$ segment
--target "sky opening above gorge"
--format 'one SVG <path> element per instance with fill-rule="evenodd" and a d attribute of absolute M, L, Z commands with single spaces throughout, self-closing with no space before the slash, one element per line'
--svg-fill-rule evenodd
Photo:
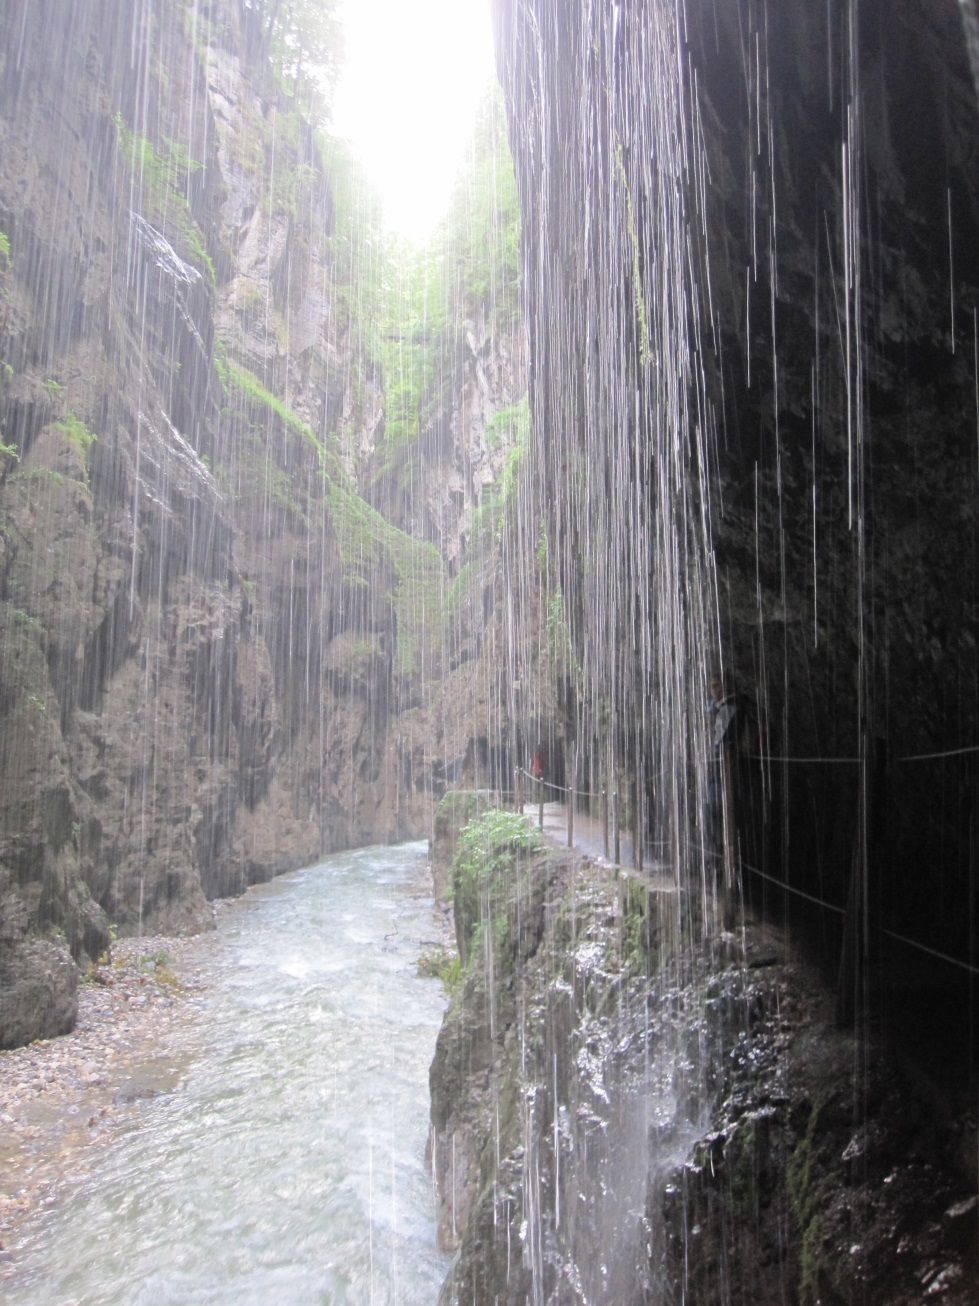
<path fill-rule="evenodd" d="M 344 27 L 345 61 L 334 99 L 334 131 L 349 142 L 383 205 L 386 226 L 399 235 L 419 243 L 430 235 L 445 211 L 471 135 L 476 110 L 495 76 L 489 0 L 342 0 L 338 11 Z"/>

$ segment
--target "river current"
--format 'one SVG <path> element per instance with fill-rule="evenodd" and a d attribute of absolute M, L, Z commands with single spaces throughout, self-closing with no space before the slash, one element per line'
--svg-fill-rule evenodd
<path fill-rule="evenodd" d="M 440 982 L 418 976 L 416 962 L 437 931 L 423 843 L 344 853 L 251 891 L 222 916 L 212 953 L 206 1003 L 181 1036 L 184 1076 L 173 1091 L 136 1105 L 130 1124 L 40 1225 L 25 1249 L 11 1302 L 31 1306 L 198 1306 L 304 1306 L 319 1303 L 421 1306 L 434 1303 L 448 1264 L 436 1249 L 433 1194 L 425 1160 L 428 1123 L 428 1071 L 445 1002 Z"/>

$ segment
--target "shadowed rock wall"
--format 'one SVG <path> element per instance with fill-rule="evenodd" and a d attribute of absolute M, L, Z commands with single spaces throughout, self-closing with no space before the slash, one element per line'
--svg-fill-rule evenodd
<path fill-rule="evenodd" d="M 209 924 L 208 901 L 335 848 L 423 833 L 428 827 L 430 779 L 409 761 L 422 723 L 392 734 L 391 721 L 417 704 L 440 659 L 441 561 L 370 510 L 351 477 L 380 417 L 380 382 L 352 313 L 350 248 L 336 239 L 336 182 L 300 105 L 275 84 L 261 28 L 235 0 L 196 5 L 17 0 L 0 15 L 0 434 L 0 1046 L 70 1026 L 77 968 L 104 951 L 109 928 L 181 931 Z"/>
<path fill-rule="evenodd" d="M 749 861 L 831 906 L 819 911 L 746 871 L 745 893 L 802 924 L 832 969 L 837 967 L 843 919 L 864 942 L 866 968 L 849 967 L 847 984 L 886 1018 L 909 1010 L 923 991 L 944 1011 L 965 1011 L 975 988 L 976 748 L 979 739 L 976 518 L 977 104 L 958 5 L 921 3 L 739 4 L 563 6 L 503 0 L 496 5 L 499 57 L 524 208 L 535 476 L 526 516 L 552 530 L 551 591 L 559 584 L 574 661 L 565 685 L 564 749 L 578 748 L 582 770 L 608 774 L 608 756 L 635 787 L 653 837 L 686 843 L 702 825 L 705 670 L 718 659 L 758 705 L 765 762 L 756 771 L 763 823 Z M 940 965 L 896 936 L 948 953 L 960 965 Z M 972 1047 L 964 1025 L 942 1032 L 946 1045 Z M 711 888 L 694 850 L 684 873 Z M 529 648 L 515 678 L 539 657 Z M 945 759 L 903 759 L 961 749 Z"/>

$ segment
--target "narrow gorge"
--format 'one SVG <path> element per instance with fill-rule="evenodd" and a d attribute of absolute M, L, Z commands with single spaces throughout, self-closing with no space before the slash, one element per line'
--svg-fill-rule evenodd
<path fill-rule="evenodd" d="M 979 1292 L 979 866 L 979 540 L 979 18 L 972 0 L 731 0 L 491 0 L 494 64 L 444 216 L 424 243 L 393 236 L 361 160 L 334 123 L 355 19 L 337 0 L 10 0 L 0 14 L 0 1049 L 66 1036 L 120 937 L 193 935 L 212 928 L 216 903 L 343 851 L 429 839 L 435 901 L 451 906 L 454 941 L 427 939 L 415 905 L 405 911 L 448 1000 L 431 1070 L 430 1167 L 439 1250 L 415 1288 L 373 1278 L 373 1239 L 345 1288 L 296 1273 L 283 1301 L 412 1300 L 446 1270 L 440 1303 L 971 1303 Z M 724 703 L 746 724 L 735 747 L 714 725 Z M 327 939 L 329 899 L 307 908 Z M 161 1278 L 160 1301 L 196 1298 Z M 356 853 L 384 885 L 386 862 Z"/>

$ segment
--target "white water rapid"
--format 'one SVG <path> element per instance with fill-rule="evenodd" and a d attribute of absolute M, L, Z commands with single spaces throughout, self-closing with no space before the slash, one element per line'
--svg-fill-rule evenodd
<path fill-rule="evenodd" d="M 8 1288 L 10 1306 L 138 1306 L 342 1304 L 434 1303 L 447 1265 L 436 1249 L 431 1181 L 425 1163 L 428 1122 L 428 1071 L 445 1002 L 440 982 L 417 976 L 417 959 L 436 929 L 423 844 L 344 853 L 251 891 L 219 921 L 206 1006 L 185 1033 L 187 1070 L 176 1090 L 135 1106 L 129 1129 L 102 1153 L 44 1220 L 18 1258 L 24 1270 Z"/>

